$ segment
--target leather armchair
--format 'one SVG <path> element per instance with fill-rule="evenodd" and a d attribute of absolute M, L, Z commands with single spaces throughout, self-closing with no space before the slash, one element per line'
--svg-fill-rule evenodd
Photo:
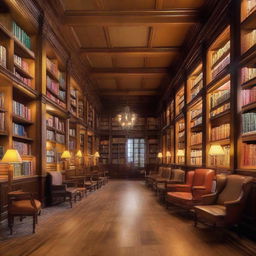
<path fill-rule="evenodd" d="M 153 186 L 154 190 L 158 191 L 157 190 L 157 185 L 162 183 L 163 184 L 168 181 L 170 180 L 172 174 L 172 170 L 171 167 L 163 167 L 163 170 L 161 176 L 154 179 L 153 180 Z"/>
<path fill-rule="evenodd" d="M 167 192 L 166 198 L 166 202 L 174 204 L 184 208 L 188 208 L 188 209 L 199 203 L 201 198 L 203 195 L 211 193 L 213 182 L 215 175 L 214 171 L 210 169 L 197 169 L 193 172 L 189 172 L 188 178 L 186 184 L 181 184 L 173 185 L 172 190 L 171 192 Z"/>
<path fill-rule="evenodd" d="M 185 172 L 183 170 L 179 169 L 172 169 L 170 179 L 167 180 L 163 183 L 157 183 L 157 193 L 159 197 L 160 201 L 163 201 L 166 193 L 167 191 L 167 186 L 171 184 L 175 184 L 184 183 L 185 177 Z"/>
<path fill-rule="evenodd" d="M 163 170 L 164 167 L 159 167 L 158 170 L 158 172 L 154 172 L 150 171 L 149 173 L 150 174 L 145 177 L 146 183 L 147 185 L 151 187 L 152 185 L 153 187 L 154 180 L 157 178 L 161 177 Z"/>
<path fill-rule="evenodd" d="M 211 224 L 214 226 L 228 226 L 239 223 L 240 221 L 247 197 L 251 187 L 253 179 L 252 177 L 237 175 L 229 175 L 224 178 L 222 174 L 222 177 L 217 176 L 217 191 L 212 194 L 202 196 L 202 200 L 200 205 L 194 207 L 195 211 L 195 227 L 197 224 L 198 219 L 200 219 L 207 223 Z"/>

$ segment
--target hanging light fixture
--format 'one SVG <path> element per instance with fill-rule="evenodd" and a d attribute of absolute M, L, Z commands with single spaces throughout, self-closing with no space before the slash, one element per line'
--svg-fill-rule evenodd
<path fill-rule="evenodd" d="M 134 126 L 136 119 L 136 114 L 131 112 L 129 107 L 127 105 L 124 110 L 125 111 L 117 115 L 117 119 L 123 129 L 130 129 Z"/>

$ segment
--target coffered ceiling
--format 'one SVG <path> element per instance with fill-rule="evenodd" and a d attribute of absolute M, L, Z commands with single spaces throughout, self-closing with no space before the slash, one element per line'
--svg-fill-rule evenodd
<path fill-rule="evenodd" d="M 131 107 L 138 106 L 142 108 L 149 108 L 156 104 L 159 95 L 163 92 L 164 88 L 168 83 L 172 75 L 172 67 L 175 67 L 182 52 L 182 47 L 190 31 L 194 25 L 200 23 L 200 9 L 204 4 L 205 0 L 108 0 L 59 0 L 63 10 L 63 23 L 70 27 L 74 37 L 86 64 L 92 81 L 102 100 L 104 105 L 113 109 L 128 104 L 132 104 Z"/>

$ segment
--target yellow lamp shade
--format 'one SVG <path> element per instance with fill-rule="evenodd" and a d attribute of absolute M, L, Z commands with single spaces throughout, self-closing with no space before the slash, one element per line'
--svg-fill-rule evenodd
<path fill-rule="evenodd" d="M 8 149 L 3 157 L 2 162 L 3 163 L 22 163 L 22 160 L 17 150 L 13 149 Z"/>
<path fill-rule="evenodd" d="M 171 152 L 169 151 L 166 152 L 166 157 L 171 157 Z"/>
<path fill-rule="evenodd" d="M 162 158 L 163 156 L 162 152 L 159 152 L 157 155 L 158 158 Z"/>
<path fill-rule="evenodd" d="M 209 152 L 208 151 L 209 155 L 215 156 L 222 155 L 223 155 L 225 154 L 223 149 L 221 145 L 217 144 L 212 144 L 214 145 L 211 145 Z"/>
<path fill-rule="evenodd" d="M 99 152 L 97 152 L 99 151 L 95 152 L 94 156 L 95 158 L 99 158 L 100 156 Z"/>
<path fill-rule="evenodd" d="M 71 155 L 69 151 L 67 150 L 66 150 L 62 153 L 61 158 L 62 159 L 67 159 L 71 158 Z"/>
<path fill-rule="evenodd" d="M 184 157 L 185 155 L 185 154 L 184 150 L 180 149 L 178 149 L 177 154 L 178 157 Z"/>
<path fill-rule="evenodd" d="M 77 157 L 81 158 L 82 157 L 82 153 L 81 150 L 78 150 L 76 154 Z"/>

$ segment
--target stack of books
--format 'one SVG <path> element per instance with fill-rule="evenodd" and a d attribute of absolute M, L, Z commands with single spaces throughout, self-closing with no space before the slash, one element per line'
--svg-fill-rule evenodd
<path fill-rule="evenodd" d="M 244 143 L 243 146 L 243 164 L 246 166 L 256 166 L 256 156 L 255 158 L 256 152 L 256 144 L 248 144 Z"/>
<path fill-rule="evenodd" d="M 6 66 L 7 61 L 6 58 L 7 60 L 6 55 L 7 57 L 6 48 L 4 46 L 0 45 L 0 65 L 4 67 L 5 69 L 7 65 Z"/>
<path fill-rule="evenodd" d="M 14 63 L 22 69 L 28 73 L 29 73 L 29 66 L 27 62 L 17 55 L 14 55 Z"/>
<path fill-rule="evenodd" d="M 19 154 L 24 156 L 25 155 L 31 155 L 31 146 L 30 144 L 16 141 L 13 141 L 13 148 L 17 150 L 19 153 Z"/>
<path fill-rule="evenodd" d="M 14 114 L 19 116 L 28 120 L 31 120 L 31 109 L 30 109 L 23 104 L 19 103 L 20 102 L 13 101 L 13 110 Z"/>

